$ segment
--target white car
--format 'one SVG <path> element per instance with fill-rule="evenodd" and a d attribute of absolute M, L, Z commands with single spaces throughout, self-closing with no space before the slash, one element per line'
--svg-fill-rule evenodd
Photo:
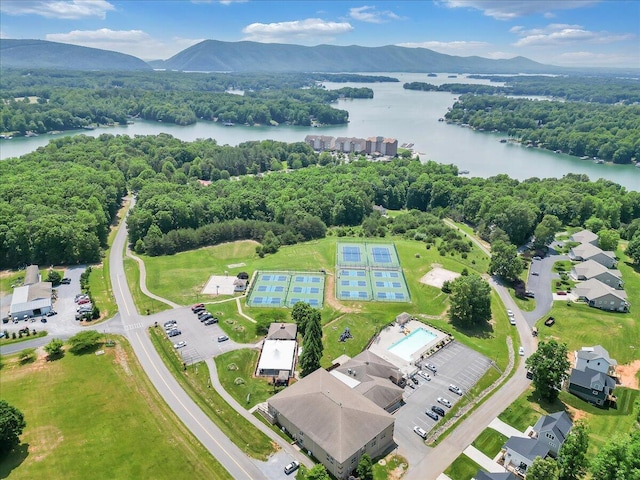
<path fill-rule="evenodd" d="M 431 381 L 431 376 L 427 373 L 421 370 L 419 372 L 418 370 L 418 375 L 419 375 L 423 378 L 428 381 Z"/>
<path fill-rule="evenodd" d="M 507 309 L 507 313 L 509 317 L 515 316 L 514 315 L 513 311 L 509 310 L 511 309 Z"/>
<path fill-rule="evenodd" d="M 519 354 L 520 356 L 524 356 L 525 354 L 524 348 L 525 347 L 521 346 L 519 348 Z"/>
<path fill-rule="evenodd" d="M 447 407 L 447 408 L 451 408 L 452 406 L 451 402 L 449 400 L 442 397 L 438 397 L 437 400 L 437 402 Z"/>
<path fill-rule="evenodd" d="M 292 461 L 292 462 L 285 466 L 284 469 L 285 474 L 289 475 L 290 474 L 299 468 L 300 464 L 298 461 Z"/>
<path fill-rule="evenodd" d="M 509 323 L 512 325 L 516 325 L 516 321 L 514 317 L 509 317 Z"/>
<path fill-rule="evenodd" d="M 414 426 L 413 431 L 421 437 L 421 438 L 426 439 L 427 435 L 427 433 L 425 430 L 418 426 Z"/>
<path fill-rule="evenodd" d="M 450 384 L 448 388 L 449 388 L 450 391 L 457 394 L 458 395 L 462 396 L 463 393 L 461 388 L 453 384 Z"/>
<path fill-rule="evenodd" d="M 187 345 L 185 341 L 181 341 L 174 344 L 174 348 L 179 349 L 185 347 Z"/>

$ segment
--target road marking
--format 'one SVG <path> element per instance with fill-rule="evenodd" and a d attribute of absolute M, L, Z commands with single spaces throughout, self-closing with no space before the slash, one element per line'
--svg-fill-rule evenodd
<path fill-rule="evenodd" d="M 118 285 L 123 302 L 124 305 L 128 316 L 131 316 L 130 312 L 128 308 L 127 302 L 125 301 L 125 297 L 120 280 L 120 276 L 117 276 Z"/>
<path fill-rule="evenodd" d="M 159 371 L 157 367 L 151 358 L 146 348 L 140 339 L 138 332 L 135 334 L 144 352 L 151 364 L 151 365 L 169 391 L 187 413 L 200 427 L 206 434 L 228 457 L 250 480 L 251 476 L 244 469 L 211 434 L 195 417 L 187 407 L 186 407 L 169 386 L 164 377 Z"/>
<path fill-rule="evenodd" d="M 144 327 L 143 323 L 139 322 L 138 323 L 130 324 L 124 326 L 124 330 L 127 331 L 128 331 Z"/>

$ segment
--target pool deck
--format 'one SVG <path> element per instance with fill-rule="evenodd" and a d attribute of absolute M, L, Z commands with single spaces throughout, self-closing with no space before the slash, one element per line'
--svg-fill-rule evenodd
<path fill-rule="evenodd" d="M 426 358 L 429 351 L 435 348 L 438 343 L 448 340 L 448 336 L 444 333 L 415 320 L 411 320 L 404 325 L 404 331 L 402 331 L 400 326 L 394 323 L 384 328 L 374 340 L 369 348 L 371 352 L 388 361 L 400 369 L 405 375 L 410 376 L 414 374 L 418 368 L 413 364 L 418 361 L 423 353 Z M 419 328 L 421 328 L 433 333 L 436 337 L 417 350 L 412 356 L 412 363 L 399 356 L 394 354 L 388 350 L 394 344 L 407 336 L 407 334 Z"/>

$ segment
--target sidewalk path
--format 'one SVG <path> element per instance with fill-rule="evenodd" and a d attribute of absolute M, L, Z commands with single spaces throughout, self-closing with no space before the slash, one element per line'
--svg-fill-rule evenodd
<path fill-rule="evenodd" d="M 176 308 L 181 308 L 182 306 L 175 303 L 171 301 L 154 294 L 149 291 L 146 286 L 146 269 L 143 260 L 133 254 L 127 246 L 126 255 L 133 259 L 138 263 L 140 274 L 140 287 L 142 291 L 145 295 L 170 306 L 175 309 Z"/>
<path fill-rule="evenodd" d="M 523 433 L 511 426 L 502 421 L 496 417 L 488 426 L 491 428 L 508 437 L 508 438 L 513 436 L 518 437 L 526 438 L 527 436 Z"/>
<path fill-rule="evenodd" d="M 470 445 L 462 452 L 488 472 L 491 473 L 506 472 L 505 468 L 495 462 L 486 455 L 480 451 L 476 448 Z"/>
<path fill-rule="evenodd" d="M 253 323 L 258 323 L 254 319 L 245 314 L 242 310 L 240 299 L 240 297 L 236 297 L 236 301 L 238 312 L 240 315 Z"/>

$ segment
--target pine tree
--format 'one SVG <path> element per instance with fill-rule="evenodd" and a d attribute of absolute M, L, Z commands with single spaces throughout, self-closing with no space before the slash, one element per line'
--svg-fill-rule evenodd
<path fill-rule="evenodd" d="M 320 362 L 323 352 L 321 321 L 321 313 L 317 310 L 313 309 L 306 323 L 303 344 L 303 351 L 300 360 L 301 374 L 303 377 L 311 373 L 320 368 Z"/>

